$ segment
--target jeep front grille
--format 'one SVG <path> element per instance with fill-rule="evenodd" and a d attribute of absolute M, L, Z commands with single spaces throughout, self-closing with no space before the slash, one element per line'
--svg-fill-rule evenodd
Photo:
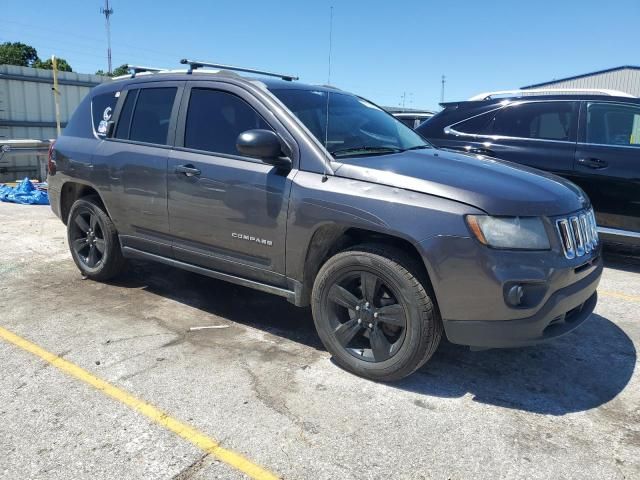
<path fill-rule="evenodd" d="M 583 256 L 595 249 L 599 241 L 594 213 L 591 209 L 569 217 L 556 220 L 556 224 L 565 257 L 569 259 Z"/>

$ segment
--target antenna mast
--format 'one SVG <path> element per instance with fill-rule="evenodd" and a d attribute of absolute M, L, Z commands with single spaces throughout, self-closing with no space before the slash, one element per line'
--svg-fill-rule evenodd
<path fill-rule="evenodd" d="M 332 53 L 332 40 L 333 18 L 333 6 L 331 6 L 330 9 L 329 42 L 329 47 L 328 70 L 328 85 L 331 85 L 331 75 Z"/>
<path fill-rule="evenodd" d="M 441 89 L 441 103 L 445 102 L 444 101 L 445 93 L 445 87 L 446 79 L 445 75 L 442 75 L 441 84 L 442 84 Z"/>
<path fill-rule="evenodd" d="M 108 74 L 111 75 L 112 71 L 112 63 L 111 44 L 110 21 L 110 17 L 113 13 L 113 9 L 110 7 L 109 0 L 105 0 L 105 7 L 101 9 L 101 14 L 105 15 L 105 19 L 107 38 L 107 43 L 108 47 L 107 51 L 108 67 Z"/>
<path fill-rule="evenodd" d="M 329 44 L 328 69 L 328 76 L 327 85 L 331 85 L 331 71 L 332 49 L 332 40 L 333 18 L 333 6 L 330 7 Z M 324 147 L 328 150 L 329 119 L 329 114 L 330 96 L 331 92 L 327 91 L 326 109 L 325 130 L 325 138 Z M 323 169 L 323 173 L 322 182 L 326 182 L 328 179 L 326 166 L 325 162 Z"/>

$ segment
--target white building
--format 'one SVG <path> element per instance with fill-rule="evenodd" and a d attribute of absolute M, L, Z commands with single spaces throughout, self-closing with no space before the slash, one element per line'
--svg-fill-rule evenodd
<path fill-rule="evenodd" d="M 545 88 L 575 88 L 579 89 L 588 88 L 597 88 L 617 90 L 622 91 L 635 96 L 640 97 L 640 66 L 622 66 L 560 79 L 555 79 L 551 81 L 522 87 L 522 89 Z"/>

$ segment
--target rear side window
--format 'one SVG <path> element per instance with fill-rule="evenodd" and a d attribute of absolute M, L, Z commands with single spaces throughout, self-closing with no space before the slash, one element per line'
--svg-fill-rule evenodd
<path fill-rule="evenodd" d="M 126 93 L 126 97 L 118 121 L 115 134 L 116 138 L 128 139 L 131 125 L 131 121 L 133 114 L 133 110 L 137 99 L 138 91 L 137 89 L 133 90 L 130 90 Z"/>
<path fill-rule="evenodd" d="M 589 103 L 587 109 L 587 143 L 610 145 L 633 146 L 640 147 L 640 106 L 605 103 Z"/>
<path fill-rule="evenodd" d="M 510 137 L 542 139 L 568 141 L 575 139 L 575 120 L 577 108 L 577 102 L 561 101 L 550 101 L 548 102 L 533 102 L 508 106 L 497 112 L 489 128 L 491 135 L 496 135 Z"/>
<path fill-rule="evenodd" d="M 212 152 L 233 155 L 242 155 L 237 151 L 236 144 L 238 136 L 243 132 L 253 129 L 272 129 L 260 115 L 247 103 L 236 95 L 217 90 L 205 89 L 192 89 L 188 107 L 185 130 L 184 147 Z"/>
<path fill-rule="evenodd" d="M 166 144 L 172 110 L 177 90 L 175 86 L 165 88 L 147 88 L 128 92 L 120 117 L 116 131 L 116 138 L 127 139 L 141 142 L 157 144 Z"/>
<path fill-rule="evenodd" d="M 94 96 L 92 100 L 92 114 L 93 128 L 97 135 L 101 137 L 105 136 L 107 132 L 107 122 L 111 120 L 120 92 L 111 92 Z"/>

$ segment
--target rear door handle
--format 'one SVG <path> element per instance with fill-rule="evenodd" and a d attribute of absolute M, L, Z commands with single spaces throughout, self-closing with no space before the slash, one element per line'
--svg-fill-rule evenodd
<path fill-rule="evenodd" d="M 600 169 L 608 167 L 608 162 L 604 160 L 596 158 L 578 158 L 577 163 L 583 166 L 594 169 Z"/>
<path fill-rule="evenodd" d="M 190 164 L 186 164 L 188 165 L 179 165 L 175 167 L 175 173 L 179 173 L 183 174 L 188 177 L 199 176 L 201 173 L 201 171 Z"/>

